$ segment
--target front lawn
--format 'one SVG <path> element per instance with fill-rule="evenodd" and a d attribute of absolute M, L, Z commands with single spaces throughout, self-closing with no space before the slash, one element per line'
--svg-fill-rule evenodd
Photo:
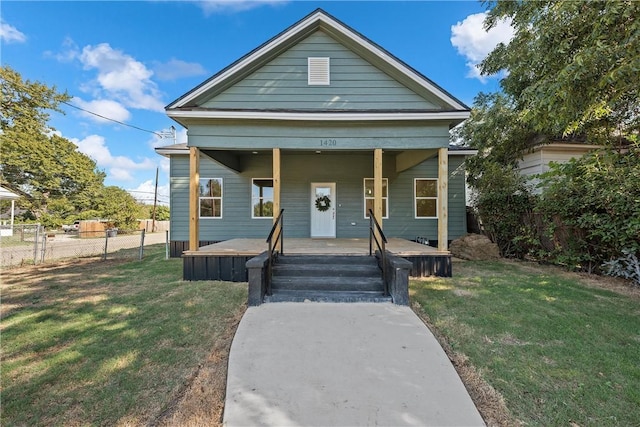
<path fill-rule="evenodd" d="M 232 335 L 245 307 L 247 283 L 185 282 L 181 281 L 181 259 L 164 260 L 164 244 L 149 248 L 143 261 L 114 261 L 84 260 L 4 271 L 2 281 L 2 301 L 0 327 L 2 342 L 2 411 L 0 425 L 141 425 L 162 423 L 180 416 L 181 400 L 206 369 L 209 380 L 219 377 L 214 388 L 207 384 L 207 392 L 219 395 L 191 411 L 209 424 L 219 422 L 226 377 L 226 359 Z"/>
<path fill-rule="evenodd" d="M 486 382 L 501 394 L 511 415 L 527 426 L 640 426 L 640 291 L 628 288 L 614 292 L 605 288 L 607 283 L 619 283 L 609 278 L 589 279 L 554 268 L 524 263 L 500 261 L 496 262 L 467 262 L 454 264 L 454 278 L 439 278 L 411 281 L 410 290 L 415 309 L 435 328 L 436 333 L 457 359 L 466 359 Z"/>

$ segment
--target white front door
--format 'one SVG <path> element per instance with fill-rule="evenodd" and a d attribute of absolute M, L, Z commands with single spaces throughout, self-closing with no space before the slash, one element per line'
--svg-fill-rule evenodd
<path fill-rule="evenodd" d="M 311 183 L 311 236 L 313 238 L 336 238 L 336 183 Z"/>

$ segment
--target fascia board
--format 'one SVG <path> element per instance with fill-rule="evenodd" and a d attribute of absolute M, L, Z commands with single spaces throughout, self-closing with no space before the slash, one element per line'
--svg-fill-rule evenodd
<path fill-rule="evenodd" d="M 169 157 L 173 155 L 189 155 L 189 147 L 184 149 L 171 150 L 167 149 L 155 149 L 156 153 L 165 157 Z"/>
<path fill-rule="evenodd" d="M 448 154 L 450 156 L 470 156 L 477 155 L 478 151 L 479 150 L 470 149 L 468 150 L 450 150 Z"/>
<path fill-rule="evenodd" d="M 337 113 L 325 112 L 319 113 L 299 112 L 239 111 L 204 111 L 182 110 L 167 111 L 168 116 L 176 120 L 183 119 L 223 119 L 227 120 L 242 119 L 265 120 L 298 121 L 403 121 L 430 120 L 466 120 L 470 115 L 469 111 L 423 112 L 409 113 L 411 112 L 387 113 Z"/>

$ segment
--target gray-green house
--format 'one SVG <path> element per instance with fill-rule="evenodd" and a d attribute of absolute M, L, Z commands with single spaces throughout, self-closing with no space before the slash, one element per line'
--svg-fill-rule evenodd
<path fill-rule="evenodd" d="M 469 151 L 449 150 L 449 129 L 469 117 L 469 108 L 436 84 L 376 44 L 323 11 L 318 9 L 167 106 L 167 115 L 188 129 L 188 143 L 158 148 L 157 152 L 170 158 L 171 241 L 174 251 L 197 250 L 201 244 L 236 238 L 266 238 L 279 211 L 285 208 L 287 237 L 368 238 L 370 208 L 388 236 L 414 239 L 419 236 L 438 242 L 440 250 L 446 250 L 447 241 L 466 234 L 464 161 Z"/>

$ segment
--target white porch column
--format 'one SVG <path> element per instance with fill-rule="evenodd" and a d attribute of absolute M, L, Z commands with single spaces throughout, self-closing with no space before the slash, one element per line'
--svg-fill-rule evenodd
<path fill-rule="evenodd" d="M 439 148 L 438 155 L 438 209 L 438 250 L 444 251 L 448 250 L 448 166 L 448 147 Z"/>
<path fill-rule="evenodd" d="M 198 147 L 190 147 L 190 176 L 189 199 L 189 251 L 199 251 L 199 196 L 200 192 L 199 187 L 199 161 L 200 153 Z"/>
<path fill-rule="evenodd" d="M 13 231 L 14 222 L 15 206 L 15 200 L 12 199 L 11 202 L 11 218 L 10 216 L 11 222 L 10 221 L 12 233 Z"/>

